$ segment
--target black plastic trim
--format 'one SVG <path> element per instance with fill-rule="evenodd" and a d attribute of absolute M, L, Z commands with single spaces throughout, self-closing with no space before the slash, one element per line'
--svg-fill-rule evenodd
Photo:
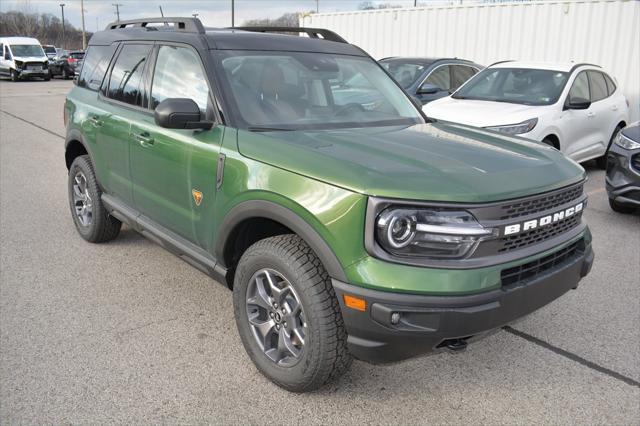
<path fill-rule="evenodd" d="M 323 238 L 303 219 L 291 210 L 273 202 L 262 200 L 252 200 L 238 204 L 227 213 L 219 227 L 219 233 L 216 239 L 215 254 L 219 260 L 219 264 L 223 267 L 229 266 L 222 263 L 224 258 L 224 249 L 234 228 L 244 220 L 254 218 L 264 218 L 276 221 L 289 228 L 303 239 L 314 251 L 331 277 L 339 280 L 346 281 L 346 275 L 336 255 Z"/>
<path fill-rule="evenodd" d="M 245 27 L 230 27 L 229 30 L 238 30 L 254 32 L 269 33 L 306 33 L 309 37 L 319 39 L 321 35 L 323 40 L 344 43 L 348 43 L 346 40 L 331 30 L 318 28 L 298 27 L 272 27 L 268 26 L 264 27 L 253 26 L 249 27 L 243 26 Z"/>

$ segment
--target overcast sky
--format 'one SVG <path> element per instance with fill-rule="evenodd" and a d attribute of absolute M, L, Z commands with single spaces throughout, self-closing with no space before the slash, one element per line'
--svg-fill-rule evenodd
<path fill-rule="evenodd" d="M 156 16 L 160 15 L 158 5 L 162 6 L 165 16 L 188 16 L 194 13 L 198 13 L 205 26 L 222 27 L 231 25 L 230 0 L 84 0 L 85 22 L 87 31 L 95 31 L 98 26 L 101 30 L 110 22 L 115 20 L 115 8 L 112 3 L 121 3 L 120 12 L 121 19 Z M 260 18 L 276 18 L 285 13 L 315 10 L 317 0 L 235 0 L 235 12 L 236 25 L 242 24 L 245 20 Z M 43 13 L 50 13 L 60 16 L 60 3 L 65 3 L 65 20 L 77 27 L 81 28 L 80 0 L 0 0 L 0 12 L 17 9 Z M 356 9 L 363 0 L 319 0 L 319 9 L 321 13 Z M 414 0 L 375 0 L 371 3 L 391 3 L 409 7 L 413 6 Z M 428 0 L 421 0 L 425 4 Z"/>

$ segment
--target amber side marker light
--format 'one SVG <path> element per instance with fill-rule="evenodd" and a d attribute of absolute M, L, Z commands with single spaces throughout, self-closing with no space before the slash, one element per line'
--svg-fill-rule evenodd
<path fill-rule="evenodd" d="M 350 295 L 344 294 L 343 297 L 344 302 L 347 307 L 360 311 L 364 312 L 366 309 L 366 301 L 363 299 L 355 297 Z"/>

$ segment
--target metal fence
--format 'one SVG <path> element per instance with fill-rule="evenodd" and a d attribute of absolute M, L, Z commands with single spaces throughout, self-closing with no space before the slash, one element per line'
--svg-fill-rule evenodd
<path fill-rule="evenodd" d="M 377 59 L 392 56 L 459 57 L 487 65 L 497 61 L 510 59 L 521 60 L 565 62 L 587 62 L 600 65 L 614 76 L 630 102 L 632 121 L 640 120 L 640 1 L 613 1 L 609 0 L 577 1 L 550 1 L 478 4 L 474 1 L 457 5 L 312 14 L 301 18 L 301 25 L 332 29 L 352 43 L 361 47 Z"/>

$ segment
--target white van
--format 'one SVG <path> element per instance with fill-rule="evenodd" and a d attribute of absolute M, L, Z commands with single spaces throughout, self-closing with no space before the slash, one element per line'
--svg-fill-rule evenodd
<path fill-rule="evenodd" d="M 33 38 L 19 37 L 0 37 L 0 51 L 2 55 L 0 57 L 0 76 L 10 76 L 13 82 L 23 78 L 40 77 L 47 81 L 51 78 L 48 67 L 49 60 L 38 40 Z"/>

